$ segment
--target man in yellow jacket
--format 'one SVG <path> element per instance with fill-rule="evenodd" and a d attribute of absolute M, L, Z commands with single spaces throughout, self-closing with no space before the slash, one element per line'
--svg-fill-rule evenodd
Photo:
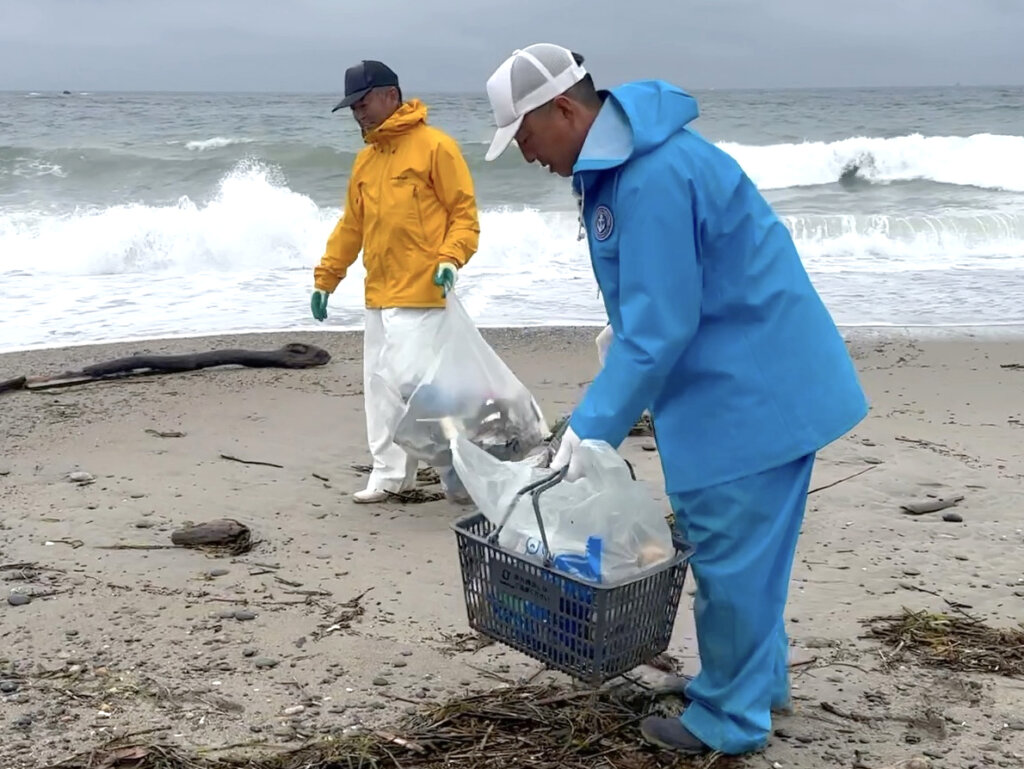
<path fill-rule="evenodd" d="M 427 107 L 417 99 L 403 102 L 397 75 L 380 61 L 365 60 L 345 72 L 345 97 L 332 111 L 350 107 L 368 145 L 356 156 L 350 177 L 343 214 L 328 240 L 325 252 L 314 272 L 315 286 L 311 300 L 313 318 L 323 321 L 327 315 L 327 300 L 362 250 L 365 271 L 364 398 L 369 446 L 374 464 L 367 487 L 353 496 L 357 503 L 382 502 L 393 492 L 408 490 L 415 481 L 417 462 L 393 442 L 389 398 L 423 373 L 410 369 L 412 359 L 424 359 L 423 355 L 403 355 L 398 350 L 421 351 L 431 345 L 442 318 L 448 292 L 454 287 L 458 270 L 466 264 L 478 247 L 479 228 L 473 181 L 457 142 L 426 122 Z M 377 385 L 384 379 L 384 393 Z"/>

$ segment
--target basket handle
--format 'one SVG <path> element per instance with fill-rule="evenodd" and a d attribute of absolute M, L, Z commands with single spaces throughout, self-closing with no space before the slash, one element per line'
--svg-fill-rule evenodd
<path fill-rule="evenodd" d="M 566 466 L 545 477 L 528 484 L 518 491 L 509 504 L 499 524 L 488 538 L 490 544 L 495 545 L 501 531 L 504 527 L 522 496 L 529 493 L 545 552 L 544 561 L 546 566 L 550 567 L 553 561 L 540 508 L 540 495 L 555 486 L 566 478 L 569 468 Z M 633 465 L 626 459 L 622 458 L 629 471 L 632 481 L 637 480 Z"/>
<path fill-rule="evenodd" d="M 568 468 L 564 468 L 549 475 L 528 484 L 518 491 L 508 505 L 501 520 L 495 529 L 488 537 L 488 541 L 492 544 L 496 544 L 498 536 L 506 524 L 519 501 L 526 494 L 533 493 L 542 487 L 546 489 L 556 484 L 564 478 Z M 546 539 L 546 535 L 541 524 L 542 537 Z"/>

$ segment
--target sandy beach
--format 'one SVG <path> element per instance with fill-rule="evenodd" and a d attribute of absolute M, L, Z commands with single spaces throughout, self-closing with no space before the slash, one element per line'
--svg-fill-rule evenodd
<path fill-rule="evenodd" d="M 359 334 L 326 332 L 178 340 L 0 354 L 0 377 L 51 374 L 136 352 L 169 353 L 225 348 L 273 349 L 288 341 L 316 343 L 333 355 L 329 365 L 301 371 L 226 368 L 0 396 L 0 768 L 43 767 L 127 732 L 143 732 L 193 749 L 257 742 L 291 745 L 345 728 L 387 726 L 409 708 L 535 676 L 539 664 L 493 644 L 478 649 L 467 627 L 452 521 L 466 511 L 443 501 L 357 506 L 349 498 L 365 481 L 356 465 L 367 464 Z M 866 620 L 903 611 L 965 612 L 995 627 L 1017 627 L 1024 611 L 1024 339 L 890 330 L 847 333 L 872 406 L 870 418 L 819 456 L 811 499 L 793 577 L 787 622 L 793 645 L 795 713 L 778 717 L 767 750 L 736 765 L 751 767 L 881 769 L 913 756 L 929 757 L 934 767 L 1024 766 L 1024 679 L 931 667 L 867 637 Z M 490 330 L 484 334 L 537 397 L 550 423 L 568 411 L 597 369 L 593 329 Z M 249 525 L 258 544 L 246 554 L 217 556 L 171 545 L 170 533 L 185 524 L 224 517 Z M 658 458 L 649 437 L 631 437 L 621 450 L 654 493 L 662 493 Z M 690 674 L 698 667 L 689 593 L 683 599 L 670 652 Z M 900 506 L 953 496 L 963 499 L 948 509 L 911 516 Z M 224 459 L 221 454 L 278 465 L 255 465 Z M 644 669 L 644 680 L 658 681 L 659 671 Z M 9 601 L 12 591 L 34 598 Z"/>

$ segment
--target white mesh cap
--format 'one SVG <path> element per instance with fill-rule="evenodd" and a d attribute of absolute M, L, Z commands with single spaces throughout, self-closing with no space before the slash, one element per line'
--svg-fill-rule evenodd
<path fill-rule="evenodd" d="M 511 142 L 519 128 L 525 115 L 560 95 L 584 78 L 588 73 L 581 64 L 577 64 L 573 53 L 564 47 L 547 43 L 538 43 L 516 51 L 501 64 L 488 80 L 486 86 L 497 129 L 485 157 L 489 162 L 501 155 Z"/>

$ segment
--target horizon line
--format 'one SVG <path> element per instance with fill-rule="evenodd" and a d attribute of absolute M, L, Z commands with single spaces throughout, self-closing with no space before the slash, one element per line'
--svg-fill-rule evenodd
<path fill-rule="evenodd" d="M 694 92 L 761 92 L 806 91 L 907 90 L 942 89 L 1024 89 L 1024 83 L 1005 83 L 975 84 L 947 83 L 943 84 L 893 85 L 878 85 L 760 86 L 727 86 L 679 87 Z M 54 94 L 58 95 L 95 94 L 239 94 L 266 95 L 321 95 L 335 97 L 341 90 L 270 90 L 248 89 L 159 89 L 61 88 L 0 88 L 0 94 Z M 440 95 L 485 95 L 484 88 L 477 91 L 445 89 L 417 89 L 413 92 Z"/>

